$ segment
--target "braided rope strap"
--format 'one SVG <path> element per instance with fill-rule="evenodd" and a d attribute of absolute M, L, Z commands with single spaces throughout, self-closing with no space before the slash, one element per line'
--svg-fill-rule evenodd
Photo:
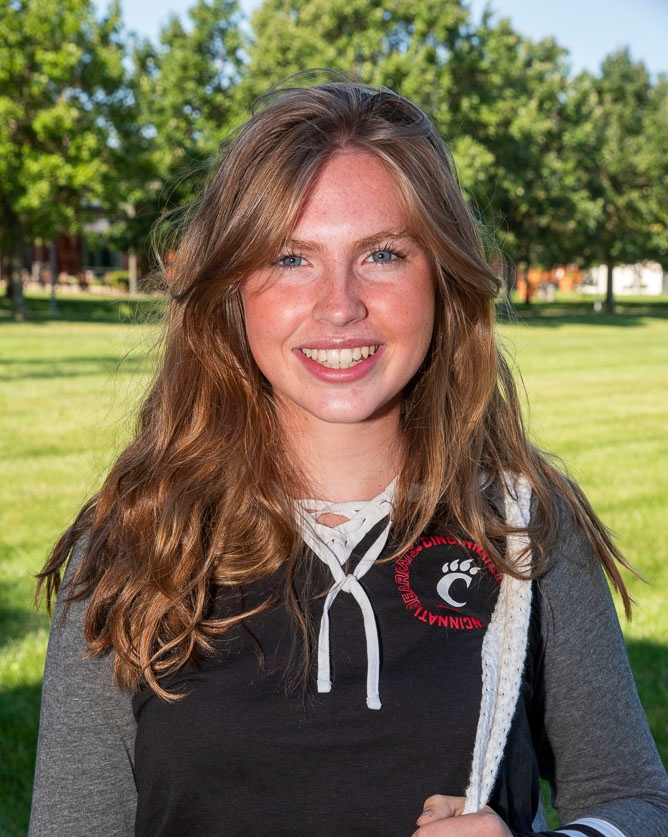
<path fill-rule="evenodd" d="M 497 602 L 483 642 L 482 651 L 482 697 L 471 771 L 463 814 L 476 812 L 486 805 L 491 794 L 518 699 L 525 661 L 531 606 L 531 581 L 504 575 Z M 526 527 L 530 518 L 531 488 L 525 478 L 504 475 L 506 523 L 514 527 Z M 508 561 L 518 570 L 529 566 L 530 555 L 527 550 L 528 538 L 524 535 L 510 535 L 507 540 Z"/>

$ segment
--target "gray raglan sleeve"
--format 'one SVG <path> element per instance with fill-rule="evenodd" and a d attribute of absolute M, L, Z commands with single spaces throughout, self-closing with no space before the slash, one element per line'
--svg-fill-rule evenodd
<path fill-rule="evenodd" d="M 551 552 L 548 567 L 539 580 L 544 638 L 543 698 L 544 702 L 544 735 L 553 788 L 553 802 L 563 824 L 597 818 L 614 826 L 626 837 L 668 837 L 668 780 L 646 721 L 627 658 L 623 637 L 603 572 L 586 541 L 568 513 L 561 512 L 559 542 Z"/>
<path fill-rule="evenodd" d="M 133 770 L 135 726 L 130 695 L 118 689 L 113 683 L 111 656 L 86 658 L 86 645 L 83 635 L 83 625 L 87 604 L 85 600 L 72 603 L 64 619 L 62 601 L 56 605 L 49 641 L 44 678 L 29 837 L 89 837 L 94 834 L 104 837 L 132 837 L 134 831 L 136 792 Z M 65 575 L 63 589 L 65 589 L 80 555 L 75 551 Z"/>

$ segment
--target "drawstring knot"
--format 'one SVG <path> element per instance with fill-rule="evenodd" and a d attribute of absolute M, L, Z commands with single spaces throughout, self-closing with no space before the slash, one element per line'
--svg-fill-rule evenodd
<path fill-rule="evenodd" d="M 317 690 L 321 693 L 329 693 L 332 687 L 330 657 L 330 608 L 340 591 L 351 594 L 360 608 L 363 618 L 367 655 L 367 706 L 371 709 L 381 709 L 381 703 L 379 694 L 380 652 L 378 632 L 372 605 L 360 581 L 378 558 L 386 544 L 391 524 L 390 517 L 394 487 L 394 480 L 384 492 L 369 502 L 357 504 L 353 503 L 330 504 L 309 500 L 299 501 L 296 506 L 302 525 L 302 531 L 305 542 L 328 567 L 334 579 L 325 599 L 318 638 L 318 653 Z M 376 528 L 380 530 L 352 572 L 345 573 L 343 569 L 358 544 Z M 347 517 L 347 521 L 336 527 L 328 527 L 318 523 L 318 517 L 325 513 L 332 513 Z"/>

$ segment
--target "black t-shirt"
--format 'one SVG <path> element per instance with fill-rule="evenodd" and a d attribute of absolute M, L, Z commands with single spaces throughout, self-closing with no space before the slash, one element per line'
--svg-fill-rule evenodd
<path fill-rule="evenodd" d="M 464 795 L 469 775 L 481 695 L 481 646 L 498 594 L 500 576 L 478 545 L 433 527 L 405 554 L 390 563 L 379 559 L 361 580 L 375 612 L 381 648 L 380 711 L 366 707 L 366 645 L 361 611 L 351 595 L 341 591 L 330 609 L 331 693 L 317 694 L 314 670 L 307 689 L 290 689 L 294 643 L 289 621 L 280 602 L 216 643 L 215 652 L 169 679 L 168 685 L 186 696 L 170 703 L 144 688 L 132 702 L 138 725 L 135 756 L 138 792 L 137 837 L 263 837 L 314 837 L 410 837 L 426 796 L 436 793 Z M 518 831 L 529 831 L 537 794 L 537 775 L 530 724 L 533 673 L 529 667 L 492 803 Z M 332 582 L 327 568 L 313 555 L 314 586 L 325 593 Z M 245 607 L 267 596 L 267 584 L 246 592 Z M 309 606 L 317 632 L 324 598 L 319 595 Z M 280 592 L 283 580 L 278 575 L 268 583 Z"/>

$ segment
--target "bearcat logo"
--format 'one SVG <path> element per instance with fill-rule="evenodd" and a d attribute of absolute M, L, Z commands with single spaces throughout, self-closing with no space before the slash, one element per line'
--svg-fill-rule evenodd
<path fill-rule="evenodd" d="M 397 559 L 394 565 L 394 582 L 406 609 L 413 617 L 430 626 L 450 630 L 472 630 L 485 628 L 491 616 L 501 580 L 501 576 L 486 552 L 475 541 L 458 539 L 451 535 L 424 535 L 412 548 Z"/>
<path fill-rule="evenodd" d="M 442 570 L 445 574 L 437 586 L 437 592 L 442 599 L 448 604 L 456 608 L 461 608 L 465 607 L 465 601 L 459 602 L 454 600 L 450 593 L 452 585 L 457 581 L 463 581 L 467 588 L 470 586 L 472 578 L 479 572 L 479 568 L 469 559 L 460 562 L 458 559 L 451 562 L 447 562 L 443 565 Z"/>

